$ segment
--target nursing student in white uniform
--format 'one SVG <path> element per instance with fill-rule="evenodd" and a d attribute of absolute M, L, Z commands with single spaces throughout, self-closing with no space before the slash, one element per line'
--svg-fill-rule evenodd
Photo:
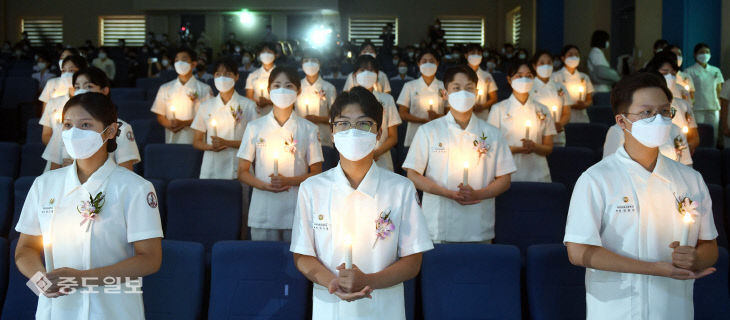
<path fill-rule="evenodd" d="M 464 242 L 491 243 L 494 238 L 495 206 L 495 198 L 509 188 L 512 174 L 516 169 L 508 144 L 499 129 L 476 117 L 472 112 L 476 99 L 478 78 L 475 72 L 466 65 L 458 65 L 448 69 L 443 79 L 448 92 L 448 101 L 451 107 L 450 112 L 443 117 L 428 123 L 419 128 L 403 165 L 408 177 L 414 182 L 416 188 L 423 191 L 423 211 L 432 241 L 439 243 Z"/>
<path fill-rule="evenodd" d="M 73 76 L 73 72 L 68 72 L 64 71 L 63 65 L 66 58 L 70 56 L 79 56 L 78 50 L 71 48 L 65 48 L 61 53 L 58 63 L 58 69 L 62 72 L 60 77 L 55 77 L 48 80 L 41 93 L 38 99 L 43 103 L 43 108 L 45 111 L 45 108 L 52 98 L 67 95 L 69 90 L 73 85 L 71 82 L 71 77 Z"/>
<path fill-rule="evenodd" d="M 593 32 L 591 39 L 591 49 L 588 56 L 587 65 L 592 82 L 596 92 L 610 92 L 613 84 L 620 80 L 620 76 L 616 70 L 612 68 L 603 51 L 609 49 L 609 33 L 603 30 L 597 30 Z"/>
<path fill-rule="evenodd" d="M 508 71 L 507 78 L 513 90 L 512 94 L 509 98 L 494 105 L 489 115 L 488 123 L 500 129 L 512 153 L 517 170 L 511 177 L 512 181 L 551 182 L 550 172 L 546 157 L 553 151 L 553 138 L 556 134 L 554 122 L 548 107 L 534 100 L 530 95 L 534 79 L 534 70 L 529 62 L 522 60 L 514 63 Z"/>
<path fill-rule="evenodd" d="M 694 83 L 691 77 L 684 72 L 680 70 L 678 70 L 676 75 L 677 79 L 677 83 L 683 88 L 683 94 L 687 95 L 682 97 L 682 98 L 691 102 L 694 99 L 695 89 Z M 673 53 L 677 56 L 677 63 L 678 67 L 681 67 L 683 63 L 683 59 L 682 50 L 678 47 L 674 45 L 669 45 L 664 49 Z"/>
<path fill-rule="evenodd" d="M 314 52 L 309 50 L 304 52 L 302 63 L 302 68 L 305 74 L 305 78 L 301 79 L 301 93 L 298 98 L 295 106 L 295 110 L 299 116 L 310 121 L 318 126 L 320 141 L 323 146 L 332 147 L 333 143 L 329 125 L 329 109 L 337 94 L 336 88 L 329 82 L 322 79 L 320 72 L 320 60 L 319 55 Z"/>
<path fill-rule="evenodd" d="M 212 97 L 212 89 L 206 84 L 193 76 L 193 71 L 197 64 L 197 54 L 194 50 L 187 48 L 180 48 L 175 55 L 174 69 L 178 75 L 176 79 L 162 85 L 159 89 L 151 110 L 157 117 L 157 122 L 165 128 L 165 143 L 170 144 L 193 144 L 194 132 L 190 127 L 201 103 Z"/>
<path fill-rule="evenodd" d="M 355 87 L 337 97 L 331 112 L 335 144 L 340 153 L 339 166 L 304 181 L 299 191 L 293 230 L 291 248 L 297 268 L 313 283 L 313 319 L 405 319 L 405 308 L 403 282 L 415 277 L 419 273 L 423 252 L 433 248 L 413 183 L 407 179 L 374 164 L 374 152 L 378 134 L 382 131 L 380 120 L 384 111 L 374 96 L 362 88 Z M 351 241 L 350 262 L 346 257 L 348 237 Z"/>
<path fill-rule="evenodd" d="M 116 150 L 110 153 L 110 158 L 121 167 L 133 171 L 135 164 L 141 161 L 140 153 L 136 143 L 132 127 L 127 123 L 121 119 L 117 119 L 118 124 L 119 138 L 115 140 L 117 145 Z M 91 92 L 101 93 L 108 97 L 110 93 L 110 82 L 104 71 L 95 67 L 90 67 L 76 72 L 73 77 L 74 88 L 72 90 L 74 96 Z M 60 128 L 54 131 L 52 136 L 41 157 L 46 160 L 51 164 L 48 170 L 53 170 L 73 164 L 74 160 L 66 149 L 62 137 L 62 131 L 63 123 L 61 119 L 62 108 L 57 115 L 58 118 L 53 120 Z"/>
<path fill-rule="evenodd" d="M 676 114 L 672 119 L 673 124 L 676 125 L 681 132 L 685 143 L 684 147 L 689 149 L 690 155 L 699 146 L 700 140 L 692 104 L 686 99 L 687 95 L 683 93 L 682 86 L 678 84 L 676 75 L 678 71 L 678 66 L 676 63 L 676 55 L 670 51 L 664 50 L 655 55 L 647 65 L 646 71 L 651 72 L 657 72 L 665 78 L 667 86 L 670 90 L 673 96 L 671 104 L 675 110 Z M 679 137 L 673 135 L 674 138 Z"/>
<path fill-rule="evenodd" d="M 155 273 L 160 267 L 162 256 L 161 244 L 162 232 L 158 208 L 158 200 L 152 184 L 128 170 L 120 167 L 108 156 L 114 149 L 118 130 L 116 110 L 109 98 L 100 93 L 87 93 L 73 97 L 65 106 L 63 114 L 64 128 L 63 139 L 69 152 L 76 160 L 73 165 L 46 173 L 36 179 L 30 189 L 15 229 L 20 233 L 14 260 L 21 273 L 36 283 L 43 275 L 51 286 L 41 288 L 36 313 L 36 319 L 145 319 L 142 292 L 142 277 Z M 45 262 L 40 257 L 41 251 L 45 254 Z"/>
<path fill-rule="evenodd" d="M 586 109 L 592 105 L 592 94 L 594 90 L 589 76 L 577 70 L 580 63 L 580 53 L 578 49 L 575 45 L 566 45 L 561 52 L 561 59 L 563 63 L 564 67 L 552 74 L 551 80 L 561 85 L 565 88 L 566 92 L 563 96 L 564 100 L 564 106 L 571 108 L 571 114 L 570 123 L 589 123 L 590 120 L 587 114 Z"/>
<path fill-rule="evenodd" d="M 479 82 L 477 88 L 477 98 L 473 113 L 483 120 L 487 120 L 489 111 L 492 105 L 497 102 L 497 94 L 498 86 L 490 73 L 480 68 L 484 53 L 482 47 L 477 44 L 469 44 L 464 55 L 469 67 L 476 72 L 479 79 Z"/>
<path fill-rule="evenodd" d="M 538 49 L 531 62 L 536 74 L 530 95 L 533 100 L 549 108 L 550 114 L 553 119 L 557 134 L 553 138 L 553 146 L 565 146 L 566 141 L 564 128 L 566 124 L 570 122 L 571 109 L 563 106 L 563 97 L 566 93 L 565 88 L 559 83 L 550 80 L 553 70 L 553 56 L 547 51 Z"/>
<path fill-rule="evenodd" d="M 64 105 L 70 98 L 73 87 L 73 77 L 74 73 L 88 66 L 87 62 L 82 56 L 68 56 L 62 63 L 63 77 L 58 79 L 63 79 L 63 87 L 66 91 L 61 94 L 60 93 L 44 103 L 43 113 L 39 122 L 42 126 L 42 143 L 47 145 L 55 131 L 61 131 L 61 115 Z M 67 86 L 66 80 L 69 85 Z"/>
<path fill-rule="evenodd" d="M 390 94 L 391 92 L 391 88 L 389 80 L 387 74 L 382 71 L 378 72 L 377 82 L 375 86 L 375 91 Z M 359 56 L 367 55 L 376 58 L 377 49 L 373 43 L 369 41 L 365 41 L 360 47 L 360 51 Z M 347 91 L 358 84 L 354 83 L 355 78 L 354 71 L 347 76 L 345 83 L 343 87 L 343 91 Z"/>
<path fill-rule="evenodd" d="M 695 64 L 685 70 L 686 74 L 692 78 L 696 88 L 694 99 L 694 110 L 697 123 L 709 124 L 713 126 L 716 137 L 719 129 L 720 103 L 718 98 L 724 79 L 720 69 L 709 64 L 711 54 L 709 46 L 703 43 L 699 43 L 694 47 Z"/>
<path fill-rule="evenodd" d="M 267 114 L 272 110 L 272 103 L 268 94 L 269 77 L 273 69 L 276 67 L 274 63 L 277 56 L 275 44 L 273 43 L 265 42 L 260 44 L 259 43 L 258 58 L 262 65 L 253 72 L 249 74 L 246 80 L 245 91 L 246 89 L 246 97 L 256 102 L 257 106 L 257 111 L 260 117 Z"/>
<path fill-rule="evenodd" d="M 671 95 L 660 75 L 639 73 L 624 78 L 612 90 L 612 104 L 617 122 L 626 132 L 626 142 L 618 151 L 587 170 L 578 180 L 571 199 L 564 240 L 571 264 L 586 268 L 585 284 L 586 288 L 587 319 L 692 319 L 694 315 L 693 304 L 693 280 L 708 275 L 716 270 L 710 267 L 716 262 L 718 254 L 716 239 L 718 234 L 714 224 L 710 195 L 701 175 L 697 171 L 661 155 L 658 147 L 667 140 L 671 124 Z M 690 222 L 688 232 L 684 234 L 685 218 Z"/>
<path fill-rule="evenodd" d="M 390 94 L 375 91 L 374 88 L 377 82 L 379 71 L 378 63 L 374 58 L 368 55 L 361 55 L 355 62 L 355 70 L 353 74 L 355 77 L 355 87 L 360 86 L 372 92 L 383 108 L 383 117 L 381 121 L 382 131 L 378 137 L 376 146 L 374 152 L 374 158 L 377 165 L 390 171 L 394 171 L 394 167 L 391 154 L 391 149 L 395 147 L 398 141 L 398 127 L 402 122 L 397 109 L 394 99 Z"/>
<path fill-rule="evenodd" d="M 318 129 L 316 125 L 300 117 L 293 111 L 296 100 L 301 91 L 299 76 L 296 70 L 288 67 L 275 67 L 269 79 L 269 94 L 275 107 L 270 113 L 249 123 L 244 133 L 240 148 L 238 152 L 239 162 L 238 176 L 239 180 L 254 188 L 249 209 L 248 225 L 251 229 L 251 241 L 290 241 L 292 224 L 299 186 L 306 179 L 322 171 L 323 156 L 318 137 Z M 255 170 L 250 170 L 253 164 Z"/>
<path fill-rule="evenodd" d="M 406 135 L 404 139 L 404 146 L 409 148 L 417 131 L 421 125 L 438 118 L 442 116 L 446 113 L 446 104 L 444 100 L 445 90 L 442 80 L 437 80 L 435 76 L 439 63 L 439 57 L 437 53 L 429 49 L 424 49 L 417 57 L 417 62 L 421 76 L 417 79 L 405 83 L 397 100 L 400 118 L 407 122 Z"/>

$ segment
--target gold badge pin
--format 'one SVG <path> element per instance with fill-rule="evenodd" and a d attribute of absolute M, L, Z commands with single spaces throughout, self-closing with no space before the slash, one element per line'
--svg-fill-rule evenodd
<path fill-rule="evenodd" d="M 50 204 L 54 204 L 54 200 L 55 201 L 52 197 L 49 201 Z"/>
<path fill-rule="evenodd" d="M 318 218 L 320 221 L 324 219 L 324 217 L 321 213 L 318 217 Z"/>
<path fill-rule="evenodd" d="M 440 144 L 438 145 L 440 148 L 444 146 L 443 145 L 442 143 L 438 143 Z"/>
<path fill-rule="evenodd" d="M 628 203 L 629 201 L 629 197 L 624 197 L 623 200 L 624 203 Z"/>

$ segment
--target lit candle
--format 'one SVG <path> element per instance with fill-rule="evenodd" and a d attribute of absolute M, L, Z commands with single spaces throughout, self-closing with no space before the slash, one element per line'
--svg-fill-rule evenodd
<path fill-rule="evenodd" d="M 433 99 L 429 99 L 429 109 L 430 111 L 434 111 L 433 109 L 433 105 L 434 103 Z"/>
<path fill-rule="evenodd" d="M 530 133 L 530 129 L 531 123 L 528 119 L 525 123 L 525 140 L 529 140 Z"/>
<path fill-rule="evenodd" d="M 175 106 L 171 106 L 170 108 L 172 119 L 173 120 L 177 119 L 176 118 L 175 113 Z"/>
<path fill-rule="evenodd" d="M 469 165 L 468 161 L 466 161 L 464 162 L 463 175 L 463 185 L 466 186 L 468 185 L 468 169 Z"/>
<path fill-rule="evenodd" d="M 216 129 L 217 123 L 215 119 L 212 119 L 211 122 L 212 129 L 212 133 L 211 136 L 217 136 L 217 127 Z"/>
<path fill-rule="evenodd" d="M 48 272 L 52 271 L 54 267 L 51 241 L 50 236 L 50 235 L 47 237 L 42 237 L 43 244 L 44 248 L 44 253 L 46 264 L 46 271 Z"/>
<path fill-rule="evenodd" d="M 684 87 L 685 90 L 689 92 L 690 90 L 690 86 L 687 84 L 685 84 Z"/>
<path fill-rule="evenodd" d="M 58 124 L 62 123 L 62 115 L 60 110 L 59 110 L 55 112 L 55 116 L 54 116 L 56 121 Z"/>
<path fill-rule="evenodd" d="M 685 135 L 688 134 L 689 131 L 688 126 L 684 126 L 682 129 L 682 131 Z"/>
<path fill-rule="evenodd" d="M 691 216 L 692 215 L 688 212 L 684 214 L 683 220 L 682 235 L 680 243 L 680 246 L 688 246 L 689 230 L 691 226 L 691 225 L 694 221 Z"/>
<path fill-rule="evenodd" d="M 579 92 L 579 100 L 584 100 L 584 94 L 585 88 L 582 86 L 581 86 L 578 88 Z"/>
<path fill-rule="evenodd" d="M 306 99 L 305 97 L 304 101 L 306 110 L 306 115 L 309 115 L 309 99 Z"/>
<path fill-rule="evenodd" d="M 279 175 L 278 171 L 279 163 L 279 154 L 280 153 L 276 152 L 274 154 L 274 165 L 273 169 L 274 171 L 273 175 L 275 176 L 277 176 Z"/>
<path fill-rule="evenodd" d="M 349 233 L 345 237 L 345 254 L 344 258 L 345 262 L 345 268 L 348 269 L 352 269 L 352 239 Z"/>
<path fill-rule="evenodd" d="M 352 58 L 352 52 L 350 51 L 347 52 L 347 57 L 348 59 Z"/>
<path fill-rule="evenodd" d="M 477 95 L 477 101 L 480 102 L 481 100 L 482 95 L 484 94 L 484 90 L 483 89 L 479 89 Z"/>
<path fill-rule="evenodd" d="M 265 83 L 261 83 L 260 86 L 260 97 L 265 97 L 265 90 L 267 86 Z"/>
<path fill-rule="evenodd" d="M 557 106 L 553 105 L 551 109 L 552 109 L 552 113 L 553 119 L 555 121 L 559 120 L 557 118 L 557 110 L 558 110 Z"/>

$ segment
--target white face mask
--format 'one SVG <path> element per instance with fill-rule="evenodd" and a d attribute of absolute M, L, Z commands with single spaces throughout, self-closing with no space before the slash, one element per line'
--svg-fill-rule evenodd
<path fill-rule="evenodd" d="M 377 135 L 371 132 L 353 128 L 333 134 L 335 147 L 342 156 L 351 161 L 358 161 L 364 158 L 374 150 L 377 140 Z"/>
<path fill-rule="evenodd" d="M 274 105 L 278 108 L 282 109 L 287 108 L 293 105 L 297 98 L 297 92 L 293 90 L 285 88 L 279 88 L 270 91 L 270 98 Z"/>
<path fill-rule="evenodd" d="M 496 68 L 496 63 L 492 62 L 487 62 L 487 68 L 491 70 Z"/>
<path fill-rule="evenodd" d="M 356 77 L 356 80 L 357 84 L 367 89 L 368 89 L 372 88 L 375 84 L 377 80 L 377 73 L 369 71 L 362 71 L 364 72 L 359 72 Z"/>
<path fill-rule="evenodd" d="M 430 63 L 424 63 L 419 66 L 419 69 L 422 75 L 427 76 L 429 77 L 434 75 L 436 73 L 437 69 L 438 68 L 436 64 Z"/>
<path fill-rule="evenodd" d="M 63 59 L 60 59 L 58 63 L 59 69 L 60 70 L 62 69 L 63 61 Z"/>
<path fill-rule="evenodd" d="M 514 91 L 518 92 L 519 93 L 525 93 L 529 92 L 532 87 L 533 83 L 533 79 L 531 79 L 527 77 L 523 77 L 512 80 L 511 85 Z"/>
<path fill-rule="evenodd" d="M 474 55 L 469 55 L 467 58 L 469 65 L 471 65 L 475 66 L 480 64 L 482 60 L 483 57 L 480 55 L 472 54 Z"/>
<path fill-rule="evenodd" d="M 47 65 L 47 63 L 43 62 L 39 62 L 38 61 L 37 66 L 39 70 L 43 70 L 46 69 Z"/>
<path fill-rule="evenodd" d="M 672 120 L 661 116 L 661 114 L 658 114 L 654 117 L 640 120 L 633 123 L 624 116 L 624 119 L 633 125 L 631 131 L 626 130 L 643 145 L 649 148 L 655 148 L 667 142 L 670 137 L 670 132 L 672 125 Z"/>
<path fill-rule="evenodd" d="M 368 55 L 374 58 L 376 58 L 376 54 L 371 52 L 366 52 L 368 53 L 364 53 L 361 55 Z"/>
<path fill-rule="evenodd" d="M 580 61 L 580 58 L 576 56 L 573 56 L 565 58 L 565 65 L 571 68 L 575 68 L 579 65 Z"/>
<path fill-rule="evenodd" d="M 610 45 L 609 41 L 606 41 L 605 46 L 605 48 L 609 48 L 609 43 Z"/>
<path fill-rule="evenodd" d="M 400 66 L 402 67 L 398 67 L 398 70 L 399 74 L 406 74 L 408 70 L 408 67 Z"/>
<path fill-rule="evenodd" d="M 74 127 L 62 132 L 62 139 L 67 152 L 72 159 L 87 159 L 96 153 L 103 145 L 105 141 L 102 140 L 102 135 L 108 127 L 100 133 L 90 130 L 84 130 Z"/>
<path fill-rule="evenodd" d="M 105 59 L 107 56 L 107 54 L 103 52 L 101 52 L 98 54 L 98 58 L 103 59 Z"/>
<path fill-rule="evenodd" d="M 527 58 L 526 54 L 522 53 L 521 53 L 518 55 L 518 59 L 523 60 Z"/>
<path fill-rule="evenodd" d="M 216 88 L 219 92 L 227 92 L 232 88 L 233 88 L 235 84 L 235 80 L 229 77 L 221 76 L 217 77 L 215 77 L 214 82 L 214 84 Z"/>
<path fill-rule="evenodd" d="M 669 73 L 665 75 L 664 76 L 664 77 L 667 83 L 667 87 L 671 90 L 674 86 L 676 82 L 676 76 L 675 76 L 670 73 Z"/>
<path fill-rule="evenodd" d="M 164 59 L 164 60 L 161 61 L 161 65 L 166 68 L 167 67 L 169 66 L 169 60 Z"/>
<path fill-rule="evenodd" d="M 465 90 L 461 90 L 448 95 L 448 101 L 451 107 L 455 110 L 463 113 L 469 111 L 473 106 L 476 100 L 476 96 L 472 93 Z"/>
<path fill-rule="evenodd" d="M 275 58 L 275 55 L 271 53 L 267 52 L 262 52 L 259 56 L 259 60 L 264 64 L 269 64 L 273 62 Z"/>
<path fill-rule="evenodd" d="M 61 75 L 61 79 L 64 84 L 68 87 L 72 87 L 73 74 L 75 74 L 72 72 L 63 72 Z"/>
<path fill-rule="evenodd" d="M 678 66 L 682 67 L 681 66 L 683 61 L 683 57 L 680 55 L 678 56 L 677 57 L 677 62 Z"/>
<path fill-rule="evenodd" d="M 711 54 L 709 53 L 704 53 L 702 54 L 698 54 L 696 57 L 699 62 L 704 64 L 708 63 L 711 57 Z"/>
<path fill-rule="evenodd" d="M 553 66 L 551 65 L 541 65 L 536 68 L 536 72 L 540 78 L 549 78 L 551 75 L 553 71 Z"/>
<path fill-rule="evenodd" d="M 191 67 L 192 67 L 190 63 L 183 61 L 178 61 L 174 63 L 174 67 L 177 74 L 180 75 L 184 75 L 191 71 Z"/>
<path fill-rule="evenodd" d="M 82 89 L 84 88 L 80 89 L 74 90 L 74 96 L 76 96 L 86 93 L 91 92 L 87 89 Z"/>
<path fill-rule="evenodd" d="M 244 56 L 242 59 L 242 63 L 245 64 L 247 64 L 251 62 L 251 58 L 247 56 Z"/>
<path fill-rule="evenodd" d="M 320 68 L 320 64 L 313 62 L 306 62 L 302 64 L 302 68 L 306 75 L 310 76 L 314 76 L 315 75 L 319 72 Z"/>

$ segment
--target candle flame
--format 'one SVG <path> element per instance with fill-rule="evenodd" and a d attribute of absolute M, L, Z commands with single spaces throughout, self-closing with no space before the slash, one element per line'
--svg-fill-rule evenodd
<path fill-rule="evenodd" d="M 55 120 L 59 123 L 63 122 L 62 121 L 62 115 L 60 111 L 57 111 L 55 114 Z"/>
<path fill-rule="evenodd" d="M 433 99 L 429 99 L 429 104 L 432 105 L 433 105 L 434 102 Z"/>
<path fill-rule="evenodd" d="M 557 106 L 553 105 L 552 107 L 552 111 L 557 111 L 558 107 L 557 109 Z"/>
<path fill-rule="evenodd" d="M 170 109 L 170 111 L 174 112 L 175 110 L 175 106 L 171 106 Z"/>
<path fill-rule="evenodd" d="M 278 160 L 279 158 L 279 152 L 274 152 L 273 157 Z"/>
<path fill-rule="evenodd" d="M 350 246 L 352 246 L 352 239 L 350 234 L 346 234 L 344 240 L 345 245 L 349 247 Z"/>
<path fill-rule="evenodd" d="M 464 168 L 469 168 L 469 163 L 470 162 L 466 161 L 464 163 Z"/>
<path fill-rule="evenodd" d="M 44 248 L 45 247 L 49 247 L 51 245 L 51 241 L 50 238 L 43 237 L 42 239 L 43 243 Z"/>
<path fill-rule="evenodd" d="M 216 127 L 217 123 L 215 119 L 214 119 L 211 121 L 211 125 L 214 127 Z"/>
<path fill-rule="evenodd" d="M 683 218 L 683 222 L 686 224 L 690 224 L 694 222 L 694 220 L 692 218 L 690 213 L 685 213 Z"/>
<path fill-rule="evenodd" d="M 263 90 L 267 88 L 267 84 L 265 83 L 261 83 L 260 85 L 260 89 Z"/>
<path fill-rule="evenodd" d="M 478 95 L 483 95 L 483 91 L 484 93 L 483 89 L 479 89 L 478 91 Z"/>
<path fill-rule="evenodd" d="M 528 120 L 525 122 L 525 125 L 526 127 L 530 127 L 531 126 L 531 122 L 532 121 Z"/>
<path fill-rule="evenodd" d="M 690 89 L 689 85 L 684 85 L 685 90 L 687 91 L 691 90 Z"/>
<path fill-rule="evenodd" d="M 579 92 L 582 93 L 584 92 L 585 88 L 581 86 L 581 87 L 578 88 Z"/>
<path fill-rule="evenodd" d="M 689 130 L 687 126 L 685 126 L 682 128 L 682 132 L 685 134 L 687 134 Z"/>

